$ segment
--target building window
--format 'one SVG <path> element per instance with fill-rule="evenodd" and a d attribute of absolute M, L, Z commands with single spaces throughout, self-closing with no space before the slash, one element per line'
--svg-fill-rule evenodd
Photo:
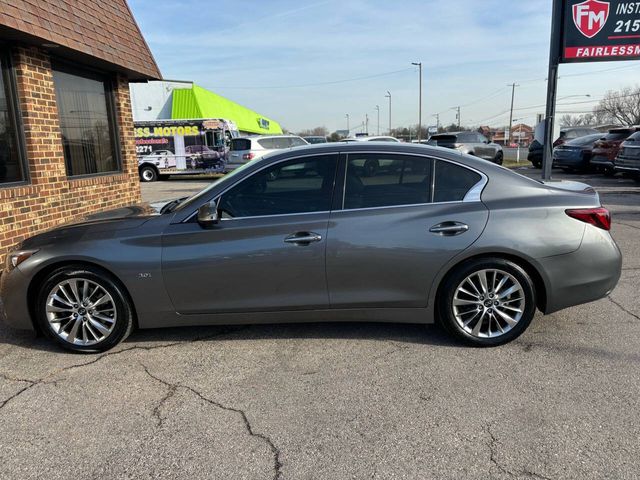
<path fill-rule="evenodd" d="M 25 181 L 25 171 L 21 146 L 19 138 L 20 132 L 18 128 L 15 91 L 13 85 L 9 63 L 9 58 L 8 54 L 0 50 L 0 185 L 10 183 Z"/>
<path fill-rule="evenodd" d="M 116 125 L 109 78 L 91 73 L 68 69 L 64 67 L 56 67 L 53 71 L 53 75 L 59 115 L 67 174 L 71 176 L 98 174 L 119 171 L 118 151 L 116 139 Z"/>

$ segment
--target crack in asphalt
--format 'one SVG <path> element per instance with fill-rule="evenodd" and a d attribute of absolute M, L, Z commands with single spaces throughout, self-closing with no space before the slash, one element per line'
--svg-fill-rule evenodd
<path fill-rule="evenodd" d="M 632 312 L 626 308 L 618 302 L 614 300 L 611 296 L 607 296 L 608 300 L 615 305 L 624 312 L 628 314 L 638 320 L 640 320 L 640 316 Z"/>
<path fill-rule="evenodd" d="M 0 410 L 4 408 L 7 404 L 35 386 L 42 384 L 52 384 L 57 385 L 56 381 L 49 382 L 48 380 L 56 376 L 65 372 L 95 364 L 106 358 L 137 350 L 148 351 L 195 343 L 208 340 L 239 331 L 246 327 L 240 328 L 232 328 L 224 329 L 214 334 L 195 338 L 193 339 L 180 341 L 145 347 L 145 346 L 136 345 L 119 350 L 106 352 L 87 362 L 71 365 L 54 371 L 37 380 L 15 379 L 4 374 L 0 374 L 1 377 L 11 381 L 23 382 L 30 384 L 4 400 L 0 401 Z"/>
<path fill-rule="evenodd" d="M 640 227 L 638 226 L 633 225 L 626 223 L 617 221 L 616 224 L 621 225 L 627 226 L 627 227 L 635 229 L 640 229 Z"/>
<path fill-rule="evenodd" d="M 491 464 L 489 470 L 489 474 L 491 474 L 491 466 L 494 466 L 503 473 L 516 478 L 524 476 L 537 479 L 546 480 L 552 480 L 551 478 L 526 469 L 522 469 L 515 472 L 504 467 L 497 459 L 497 445 L 499 442 L 491 430 L 491 423 L 487 423 L 484 430 L 489 437 L 489 441 L 488 445 L 490 453 L 490 460 Z"/>
<path fill-rule="evenodd" d="M 154 409 L 154 417 L 162 418 L 156 415 L 164 402 L 173 395 L 178 388 L 184 389 L 192 393 L 205 402 L 222 410 L 238 414 L 241 418 L 244 424 L 245 429 L 250 436 L 258 438 L 267 444 L 272 453 L 274 462 L 273 473 L 274 473 L 273 480 L 282 480 L 282 469 L 281 452 L 270 437 L 264 434 L 255 432 L 254 428 L 249 420 L 247 415 L 243 410 L 225 405 L 207 397 L 197 390 L 187 385 L 181 384 L 173 384 L 151 373 L 146 365 L 140 363 L 147 375 L 169 389 L 168 393 Z"/>

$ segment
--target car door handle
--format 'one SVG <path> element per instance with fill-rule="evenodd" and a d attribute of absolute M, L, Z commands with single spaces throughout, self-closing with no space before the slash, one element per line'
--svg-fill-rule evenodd
<path fill-rule="evenodd" d="M 429 229 L 429 232 L 444 236 L 455 236 L 464 233 L 469 230 L 469 225 L 460 222 L 449 221 L 443 222 L 434 226 Z"/>
<path fill-rule="evenodd" d="M 316 233 L 312 232 L 300 232 L 287 236 L 284 240 L 285 243 L 291 243 L 301 245 L 307 245 L 314 242 L 318 242 L 322 240 L 322 236 Z"/>

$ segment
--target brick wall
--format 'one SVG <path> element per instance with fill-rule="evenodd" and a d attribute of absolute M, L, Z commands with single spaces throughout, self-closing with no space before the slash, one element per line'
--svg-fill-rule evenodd
<path fill-rule="evenodd" d="M 13 64 L 16 70 L 19 104 L 23 120 L 29 176 L 27 185 L 11 188 L 0 186 L 0 263 L 0 271 L 4 266 L 5 254 L 24 238 L 91 213 L 139 202 L 140 194 L 132 116 L 127 79 L 121 76 L 114 76 L 117 121 L 123 171 L 116 174 L 77 179 L 67 178 L 50 61 L 48 56 L 36 48 L 19 48 L 12 49 Z"/>

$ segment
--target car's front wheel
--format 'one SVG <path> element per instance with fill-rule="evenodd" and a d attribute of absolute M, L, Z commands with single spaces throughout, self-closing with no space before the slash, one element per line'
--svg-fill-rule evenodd
<path fill-rule="evenodd" d="M 39 325 L 46 334 L 63 347 L 70 350 L 89 353 L 108 350 L 126 338 L 133 328 L 133 311 L 122 286 L 110 275 L 96 268 L 85 266 L 68 266 L 53 271 L 42 284 L 37 297 L 36 314 Z"/>
<path fill-rule="evenodd" d="M 493 162 L 499 165 L 502 165 L 504 160 L 504 155 L 502 151 L 498 151 L 496 154 L 496 155 Z"/>
<path fill-rule="evenodd" d="M 438 307 L 439 320 L 448 331 L 456 337 L 471 345 L 482 347 L 498 346 L 513 340 L 524 332 L 533 319 L 536 308 L 534 284 L 528 274 L 518 265 L 508 260 L 497 258 L 488 258 L 469 261 L 456 268 L 446 279 L 440 292 Z"/>
<path fill-rule="evenodd" d="M 139 171 L 139 175 L 142 182 L 152 182 L 157 181 L 159 176 L 158 171 L 154 167 L 148 165 L 142 166 Z"/>

